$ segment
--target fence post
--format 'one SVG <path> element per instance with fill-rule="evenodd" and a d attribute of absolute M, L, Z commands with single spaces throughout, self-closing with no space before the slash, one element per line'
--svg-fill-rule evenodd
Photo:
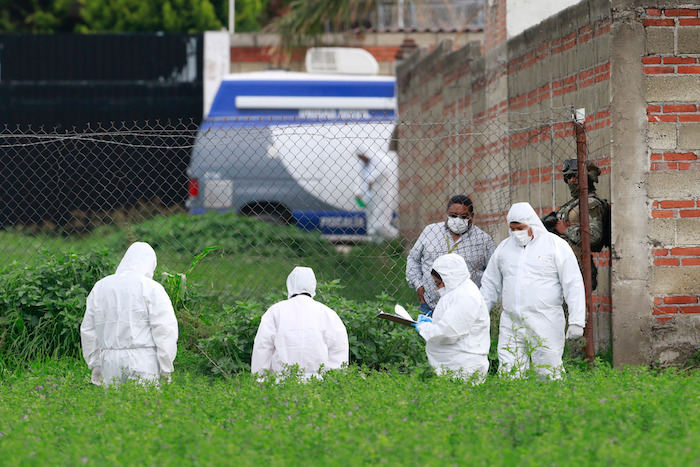
<path fill-rule="evenodd" d="M 585 353 L 588 361 L 592 363 L 594 358 L 594 349 L 592 320 L 593 316 L 591 261 L 590 230 L 588 194 L 587 146 L 585 126 L 585 110 L 577 109 L 575 113 L 574 127 L 575 127 L 577 151 L 579 197 L 580 234 L 581 242 L 581 263 L 586 300 L 586 322 L 584 330 L 586 341 Z"/>

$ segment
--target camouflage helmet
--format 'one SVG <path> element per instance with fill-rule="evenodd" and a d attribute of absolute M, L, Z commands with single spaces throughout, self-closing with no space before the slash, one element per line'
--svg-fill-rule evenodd
<path fill-rule="evenodd" d="M 564 176 L 564 180 L 567 184 L 570 178 L 578 176 L 578 161 L 575 159 L 568 159 L 570 160 L 565 160 L 562 166 L 562 172 Z M 593 162 L 587 162 L 588 175 L 589 183 L 597 183 L 600 175 L 601 171 Z"/>

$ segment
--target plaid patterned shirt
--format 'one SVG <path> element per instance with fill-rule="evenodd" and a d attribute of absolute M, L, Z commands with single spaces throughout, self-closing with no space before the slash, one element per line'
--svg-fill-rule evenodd
<path fill-rule="evenodd" d="M 471 279 L 479 288 L 481 284 L 481 278 L 490 258 L 496 247 L 494 240 L 485 232 L 472 224 L 467 230 L 455 243 L 444 221 L 426 226 L 408 255 L 406 271 L 406 278 L 410 286 L 416 290 L 422 285 L 425 289 L 425 298 L 430 308 L 434 309 L 440 297 L 435 288 L 434 282 L 431 277 L 433 262 L 440 256 L 450 253 L 456 253 L 464 258 L 471 274 Z"/>

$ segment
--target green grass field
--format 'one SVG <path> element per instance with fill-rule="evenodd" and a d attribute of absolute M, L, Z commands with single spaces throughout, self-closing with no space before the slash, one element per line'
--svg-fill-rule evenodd
<path fill-rule="evenodd" d="M 700 465 L 700 353 L 686 370 L 613 369 L 600 361 L 588 371 L 581 360 L 566 356 L 568 377 L 562 381 L 510 380 L 491 375 L 478 387 L 436 375 L 427 365 L 422 342 L 414 330 L 375 318 L 378 309 L 391 309 L 397 301 L 414 301 L 413 290 L 389 295 L 403 285 L 404 252 L 396 245 L 363 245 L 341 254 L 319 238 L 231 217 L 172 217 L 121 228 L 107 226 L 81 239 L 3 231 L 0 258 L 6 266 L 0 278 L 0 465 L 207 465 L 438 465 Z M 170 297 L 185 291 L 176 307 L 181 332 L 172 383 L 158 389 L 131 384 L 107 390 L 91 385 L 86 365 L 80 358 L 78 327 L 84 312 L 85 295 L 96 279 L 118 262 L 130 241 L 145 240 L 154 245 L 159 256 L 159 271 L 186 272 L 196 255 L 213 245 L 222 247 L 198 262 L 185 287 L 179 282 Z M 324 380 L 301 383 L 293 378 L 278 383 L 257 381 L 249 373 L 250 350 L 262 312 L 282 296 L 288 271 L 296 264 L 311 265 L 319 278 L 319 298 L 338 312 L 349 330 L 351 367 L 327 374 Z M 74 251 L 76 255 L 42 255 L 44 249 L 56 252 Z M 85 254 L 106 248 L 110 257 Z M 498 325 L 493 321 L 492 350 Z"/>
<path fill-rule="evenodd" d="M 509 381 L 491 377 L 481 386 L 472 388 L 459 381 L 427 376 L 363 371 L 356 368 L 328 374 L 323 382 L 300 383 L 293 379 L 278 384 L 257 382 L 247 373 L 228 380 L 210 380 L 179 369 L 171 383 L 158 390 L 129 385 L 113 391 L 91 386 L 83 362 L 67 360 L 36 365 L 26 371 L 4 374 L 0 383 L 0 461 L 2 465 L 479 465 L 699 465 L 700 456 L 700 373 L 653 372 L 637 368 L 613 370 L 604 365 L 588 372 L 570 374 L 565 380 L 549 383 L 532 380 Z"/>

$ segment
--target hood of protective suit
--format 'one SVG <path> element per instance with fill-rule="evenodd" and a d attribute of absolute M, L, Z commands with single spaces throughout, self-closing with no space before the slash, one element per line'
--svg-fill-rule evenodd
<path fill-rule="evenodd" d="M 116 274 L 131 273 L 144 276 L 148 278 L 152 279 L 157 263 L 156 253 L 149 244 L 142 242 L 136 242 L 129 247 L 116 270 Z"/>
<path fill-rule="evenodd" d="M 357 147 L 355 151 L 355 156 L 363 155 L 369 159 L 371 162 L 374 157 L 375 155 L 375 152 L 369 148 L 370 147 L 362 143 L 360 143 Z"/>
<path fill-rule="evenodd" d="M 453 253 L 438 257 L 433 264 L 433 269 L 439 273 L 445 285 L 445 287 L 448 292 L 454 290 L 468 279 L 470 279 L 471 275 L 469 271 L 466 263 L 462 256 Z"/>
<path fill-rule="evenodd" d="M 313 270 L 308 267 L 295 267 L 293 271 L 288 275 L 287 281 L 288 299 L 297 294 L 306 293 L 314 297 L 316 293 L 315 291 L 317 283 Z"/>
<path fill-rule="evenodd" d="M 520 202 L 512 205 L 507 215 L 507 221 L 509 225 L 512 222 L 518 222 L 526 225 L 532 229 L 534 238 L 545 235 L 548 233 L 541 220 L 530 204 L 526 202 Z"/>
<path fill-rule="evenodd" d="M 389 165 L 392 159 L 387 152 L 387 151 L 377 144 L 373 144 L 359 143 L 355 150 L 355 155 L 357 156 L 361 154 L 368 158 L 370 164 L 382 166 L 382 164 Z"/>

